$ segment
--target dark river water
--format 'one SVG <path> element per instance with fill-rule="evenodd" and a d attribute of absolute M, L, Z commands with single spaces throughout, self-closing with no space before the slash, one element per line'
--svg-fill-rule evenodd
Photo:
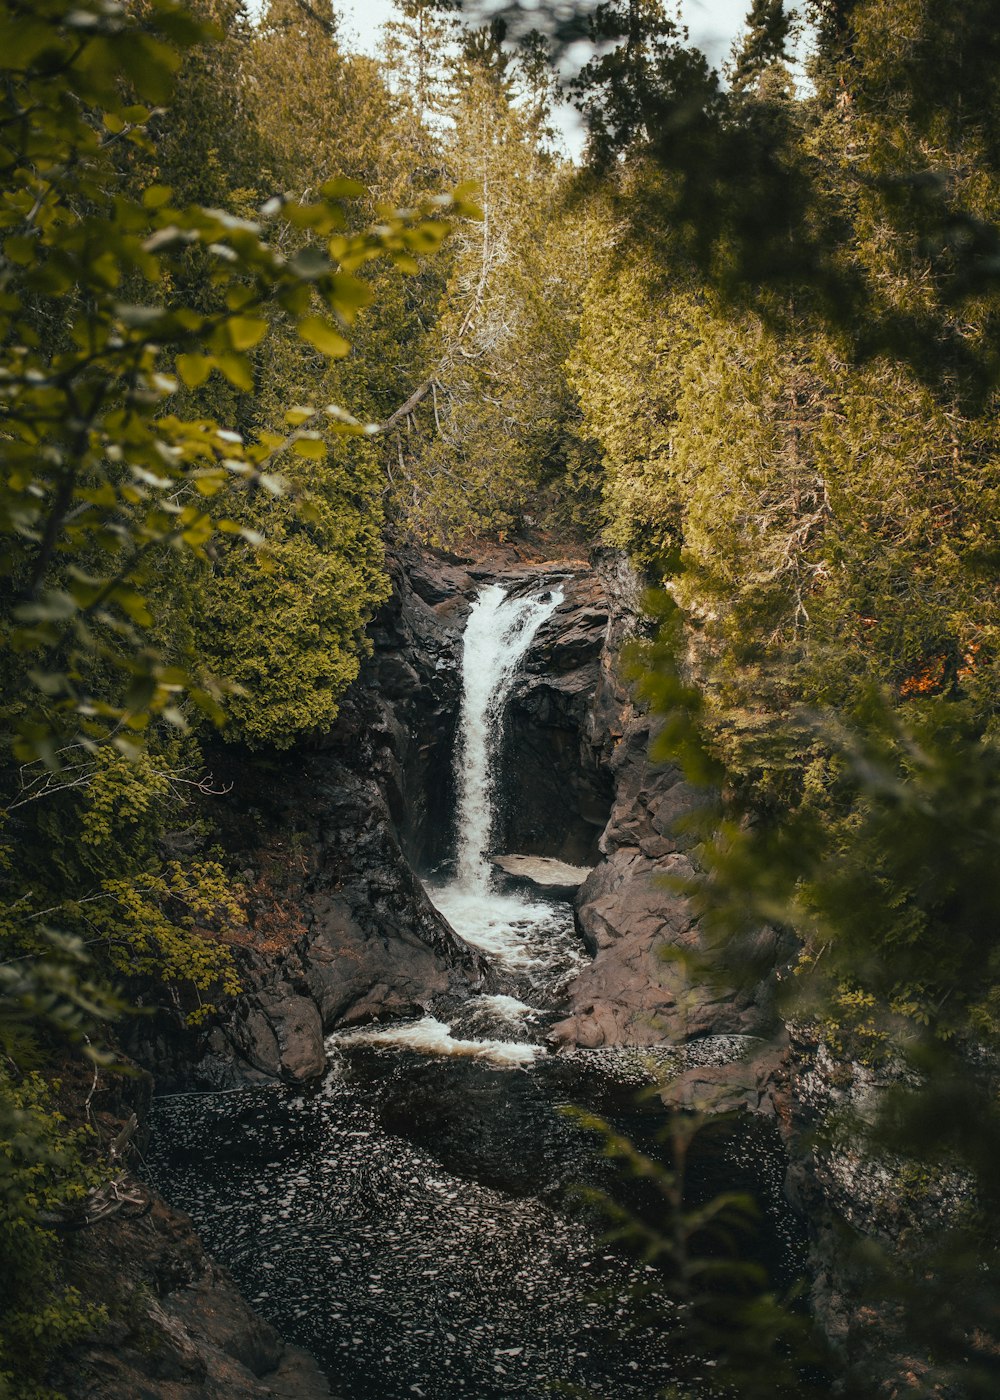
<path fill-rule="evenodd" d="M 663 1336 L 673 1327 L 673 1307 L 653 1267 L 606 1239 L 607 1219 L 576 1190 L 583 1183 L 649 1215 L 648 1207 L 564 1109 L 572 1104 L 600 1115 L 653 1155 L 669 1117 L 656 1100 L 636 1101 L 652 1074 L 667 1073 L 681 1052 L 607 1050 L 551 1055 L 538 1043 L 554 1012 L 507 997 L 483 997 L 421 1021 L 331 1037 L 331 1068 L 320 1089 L 307 1094 L 277 1086 L 156 1100 L 149 1167 L 165 1197 L 191 1214 L 211 1251 L 229 1268 L 251 1301 L 287 1338 L 313 1351 L 343 1400 L 570 1395 L 648 1399 L 671 1381 L 677 1363 Z M 697 1143 L 688 1174 L 688 1197 L 695 1202 L 732 1189 L 751 1191 L 763 1212 L 756 1252 L 777 1283 L 787 1283 L 802 1265 L 802 1230 L 782 1197 L 783 1155 L 770 1124 L 746 1120 L 707 1131 Z M 745 1048 L 734 1038 L 718 1038 L 689 1049 L 703 1060 L 728 1060 Z M 536 967 L 523 966 L 520 989 L 546 1000 Z M 566 906 L 553 906 L 549 912 L 569 937 Z M 711 1394 L 711 1365 L 704 1366 L 703 1394 Z"/>

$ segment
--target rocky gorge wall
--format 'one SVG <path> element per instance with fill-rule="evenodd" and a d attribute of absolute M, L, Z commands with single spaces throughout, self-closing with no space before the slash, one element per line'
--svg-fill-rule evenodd
<path fill-rule="evenodd" d="M 461 633 L 473 580 L 444 560 L 428 570 L 415 555 L 406 567 L 392 560 L 394 592 L 371 626 L 372 655 L 344 700 L 335 730 L 287 755 L 258 755 L 220 745 L 210 756 L 215 783 L 229 790 L 211 809 L 212 832 L 247 891 L 248 935 L 233 948 L 244 992 L 203 1030 L 187 1031 L 174 1013 L 161 1012 L 154 1027 L 144 1022 L 128 1047 L 137 1060 L 155 1070 L 159 1087 L 226 1087 L 264 1076 L 301 1084 L 317 1078 L 325 1069 L 324 1035 L 337 1026 L 418 1013 L 423 1001 L 448 989 L 485 987 L 489 975 L 482 957 L 458 938 L 429 902 L 413 866 L 434 864 L 447 854 L 452 752 L 460 691 Z"/>
<path fill-rule="evenodd" d="M 156 1071 L 158 1089 L 227 1088 L 258 1079 L 308 1085 L 325 1070 L 324 1036 L 337 1027 L 421 1014 L 431 997 L 494 989 L 493 974 L 477 951 L 462 942 L 429 901 L 417 876 L 445 866 L 454 850 L 453 756 L 460 698 L 462 631 L 473 598 L 486 581 L 525 591 L 559 579 L 566 597 L 541 629 L 511 696 L 504 742 L 499 844 L 505 851 L 544 855 L 594 868 L 576 896 L 576 923 L 593 960 L 567 988 L 566 1014 L 551 1034 L 554 1048 L 663 1044 L 717 1035 L 757 1037 L 756 1052 L 733 1064 L 685 1069 L 663 1093 L 682 1106 L 738 1107 L 776 1117 L 793 1154 L 793 1188 L 815 1221 L 816 1305 L 836 1333 L 849 1276 L 833 1252 L 836 1224 L 854 1190 L 848 1177 L 836 1190 L 815 1167 L 810 1142 L 812 1119 L 789 1084 L 789 1058 L 775 1006 L 776 977 L 793 950 L 788 939 L 762 928 L 753 952 L 767 973 L 736 991 L 692 975 L 682 960 L 664 960 L 663 949 L 704 953 L 703 933 L 676 881 L 693 876 L 698 850 L 677 824 L 712 797 L 686 784 L 678 769 L 649 760 L 655 721 L 635 705 L 622 674 L 621 647 L 641 629 L 638 581 L 619 555 L 549 560 L 500 550 L 474 561 L 407 551 L 392 561 L 394 593 L 371 626 L 372 654 L 344 702 L 336 730 L 288 755 L 264 757 L 222 747 L 212 756 L 215 778 L 232 789 L 211 813 L 216 834 L 249 894 L 247 941 L 235 948 L 244 992 L 206 1027 L 191 1031 L 166 1011 L 144 1021 L 130 1048 L 138 1061 Z M 184 1281 L 162 1292 L 165 1328 L 183 1338 L 166 1369 L 189 1366 L 182 1393 L 194 1400 L 215 1400 L 216 1393 L 328 1395 L 328 1390 L 252 1389 L 261 1380 L 279 1387 L 283 1353 L 276 1339 L 262 1344 L 263 1367 L 229 1392 L 212 1389 L 219 1352 L 245 1366 L 225 1335 L 191 1333 L 190 1297 L 202 1290 L 200 1310 L 226 1318 L 236 1309 L 227 1280 L 193 1248 Z M 184 1222 L 156 1202 L 133 1248 L 158 1278 L 153 1224 L 176 1240 L 186 1238 Z M 164 1372 L 147 1391 L 116 1383 L 81 1393 L 116 1400 L 128 1393 L 170 1397 L 174 1380 Z M 797 1082 L 808 1073 L 804 1051 L 792 1065 Z"/>
<path fill-rule="evenodd" d="M 485 582 L 500 582 L 512 591 L 535 589 L 558 579 L 566 598 L 541 631 L 512 698 L 504 751 L 499 844 L 505 849 L 588 863 L 598 857 L 598 843 L 613 801 L 622 694 L 609 645 L 610 614 L 603 577 L 583 560 L 524 558 L 509 549 L 472 562 L 411 551 L 392 561 L 394 592 L 369 629 L 373 653 L 345 698 L 335 730 L 287 756 L 250 755 L 221 745 L 210 757 L 215 783 L 229 791 L 211 810 L 213 834 L 248 893 L 248 933 L 234 948 L 244 992 L 205 1027 L 191 1032 L 172 1011 L 141 1022 L 127 1048 L 139 1062 L 155 1070 L 160 1090 L 187 1087 L 227 1088 L 260 1076 L 304 1084 L 323 1074 L 325 1036 L 334 1028 L 419 1014 L 433 996 L 491 989 L 494 977 L 481 955 L 463 942 L 431 904 L 418 877 L 446 865 L 455 849 L 453 764 L 460 699 L 463 627 L 472 601 Z"/>
<path fill-rule="evenodd" d="M 288 755 L 262 757 L 220 745 L 212 760 L 216 782 L 231 789 L 211 812 L 214 832 L 248 892 L 247 940 L 234 949 L 244 992 L 207 1026 L 192 1032 L 168 1011 L 138 1025 L 128 1049 L 156 1074 L 160 1091 L 185 1087 L 226 1088 L 257 1078 L 307 1084 L 325 1071 L 324 1038 L 331 1030 L 372 1020 L 421 1015 L 431 997 L 494 989 L 494 975 L 479 954 L 461 941 L 431 904 L 417 875 L 445 867 L 455 846 L 453 762 L 460 700 L 463 628 L 474 597 L 485 583 L 499 582 L 515 593 L 558 582 L 565 597 L 538 633 L 509 701 L 503 746 L 498 847 L 594 867 L 575 900 L 579 933 L 594 959 L 568 987 L 565 1017 L 552 1033 L 553 1046 L 655 1045 L 714 1035 L 770 1036 L 775 1030 L 775 971 L 792 949 L 770 929 L 759 930 L 754 955 L 766 974 L 737 989 L 692 976 L 683 960 L 665 960 L 664 950 L 703 954 L 702 932 L 676 882 L 693 876 L 698 855 L 677 825 L 712 798 L 687 784 L 677 768 L 648 758 L 656 721 L 635 705 L 622 672 L 621 648 L 641 630 L 640 583 L 622 556 L 607 550 L 590 562 L 498 549 L 473 561 L 410 550 L 392 559 L 393 594 L 371 625 L 372 654 L 345 699 L 334 731 Z M 760 1053 L 710 1075 L 705 1067 L 680 1075 L 675 1090 L 678 1103 L 707 1100 L 787 1116 L 781 1048 L 761 1039 Z"/>

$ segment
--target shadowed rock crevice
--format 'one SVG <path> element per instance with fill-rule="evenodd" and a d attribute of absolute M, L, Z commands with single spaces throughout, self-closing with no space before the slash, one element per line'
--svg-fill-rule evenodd
<path fill-rule="evenodd" d="M 540 629 L 513 692 L 506 717 L 501 766 L 501 807 L 499 840 L 504 851 L 552 857 L 571 864 L 593 865 L 598 857 L 598 842 L 610 809 L 613 787 L 600 742 L 595 742 L 594 706 L 601 684 L 601 664 L 609 618 L 603 585 L 599 577 L 589 569 L 563 581 L 565 599 Z"/>

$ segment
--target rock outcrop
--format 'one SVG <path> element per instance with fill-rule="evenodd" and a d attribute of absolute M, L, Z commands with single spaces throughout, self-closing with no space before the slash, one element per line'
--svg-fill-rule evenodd
<path fill-rule="evenodd" d="M 71 1246 L 67 1260 L 71 1275 L 77 1267 L 85 1296 L 102 1298 L 109 1306 L 110 1321 L 97 1327 L 89 1343 L 74 1352 L 71 1369 L 53 1375 L 53 1385 L 69 1400 L 332 1400 L 328 1381 L 308 1352 L 286 1345 L 271 1326 L 253 1311 L 226 1272 L 207 1256 L 188 1216 L 172 1209 L 146 1187 L 132 1179 L 129 1211 L 95 1224 Z"/>
<path fill-rule="evenodd" d="M 590 1047 L 621 1044 L 648 1045 L 720 1034 L 760 1035 L 773 1028 L 773 972 L 735 988 L 690 973 L 690 963 L 708 951 L 691 907 L 680 887 L 695 875 L 691 837 L 683 834 L 683 821 L 711 801 L 711 795 L 690 786 L 675 765 L 655 763 L 648 757 L 656 721 L 635 706 L 621 676 L 620 649 L 638 627 L 638 583 L 618 556 L 602 560 L 602 580 L 609 611 L 607 634 L 585 723 L 589 744 L 613 784 L 614 799 L 598 846 L 603 857 L 577 895 L 576 914 L 581 933 L 594 959 L 569 988 L 570 1015 L 552 1029 L 553 1041 Z M 776 934 L 765 927 L 744 951 L 748 964 L 775 969 L 789 952 Z"/>
<path fill-rule="evenodd" d="M 429 901 L 414 870 L 431 871 L 448 860 L 454 848 L 453 759 L 461 697 L 462 636 L 467 612 L 483 583 L 500 580 L 515 591 L 560 581 L 567 598 L 537 640 L 531 665 L 518 686 L 508 737 L 517 753 L 513 796 L 506 811 L 515 836 L 497 832 L 507 849 L 568 857 L 591 855 L 612 798 L 601 729 L 593 720 L 595 695 L 601 692 L 601 652 L 608 615 L 599 578 L 581 561 L 524 557 L 509 549 L 477 563 L 411 550 L 390 561 L 394 591 L 369 628 L 373 652 L 345 698 L 334 731 L 286 755 L 249 754 L 221 744 L 211 756 L 214 778 L 230 791 L 208 814 L 229 861 L 248 892 L 249 933 L 234 946 L 244 993 L 203 1029 L 187 1031 L 174 1013 L 161 1012 L 135 1028 L 127 1049 L 142 1063 L 155 1068 L 160 1088 L 227 1087 L 263 1076 L 301 1084 L 319 1077 L 325 1069 L 324 1038 L 333 1028 L 421 1013 L 433 996 L 490 987 L 492 974 L 480 954 L 459 939 Z"/>
<path fill-rule="evenodd" d="M 548 856 L 574 865 L 592 865 L 598 856 L 598 839 L 605 825 L 613 793 L 600 727 L 594 723 L 595 700 L 602 686 L 601 662 L 610 616 L 603 581 L 590 567 L 575 566 L 575 571 L 559 579 L 566 597 L 540 628 L 512 692 L 506 717 L 500 788 L 504 795 L 500 817 L 504 851 Z"/>
<path fill-rule="evenodd" d="M 600 845 L 604 857 L 577 894 L 577 922 L 594 959 L 570 987 L 571 1015 L 552 1031 L 555 1039 L 589 1047 L 618 1044 L 646 1045 L 720 1034 L 761 1035 L 773 1026 L 773 987 L 770 977 L 735 988 L 692 974 L 689 964 L 708 952 L 692 907 L 679 887 L 696 875 L 688 838 L 677 832 L 678 820 L 703 806 L 708 796 L 689 786 L 675 767 L 650 763 L 648 754 L 652 726 L 648 716 L 635 714 L 626 719 L 611 764 L 616 781 L 616 799 Z M 776 967 L 786 954 L 776 933 L 764 927 L 746 953 L 760 964 Z"/>
<path fill-rule="evenodd" d="M 156 1072 L 159 1088 L 230 1086 L 260 1076 L 301 1083 L 320 1077 L 325 1068 L 324 1035 L 336 1026 L 419 1013 L 428 999 L 448 988 L 459 991 L 486 985 L 489 975 L 483 958 L 458 937 L 430 903 L 413 868 L 439 862 L 450 843 L 452 750 L 461 689 L 460 666 L 462 626 L 477 585 L 467 570 L 450 561 L 416 554 L 392 563 L 394 592 L 371 626 L 372 654 L 345 698 L 334 731 L 288 754 L 251 754 L 220 744 L 211 756 L 214 779 L 229 791 L 207 814 L 230 863 L 248 892 L 249 932 L 234 947 L 244 993 L 204 1030 L 189 1031 L 169 1012 L 137 1026 L 127 1048 Z"/>

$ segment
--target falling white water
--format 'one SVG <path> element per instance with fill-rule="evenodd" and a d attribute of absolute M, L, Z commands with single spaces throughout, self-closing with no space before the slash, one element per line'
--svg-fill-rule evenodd
<path fill-rule="evenodd" d="M 499 585 L 484 587 L 470 613 L 464 639 L 463 664 L 463 695 L 456 765 L 458 847 L 456 875 L 449 884 L 429 890 L 433 901 L 461 936 L 513 968 L 543 967 L 554 950 L 544 933 L 552 928 L 552 904 L 530 901 L 521 895 L 498 893 L 488 856 L 496 813 L 496 792 L 504 710 L 520 664 L 541 626 L 564 599 L 561 586 L 528 596 L 509 597 Z"/>
<path fill-rule="evenodd" d="M 470 613 L 464 637 L 463 664 L 463 692 L 458 759 L 458 857 L 457 883 L 467 892 L 488 893 L 492 874 L 486 857 L 495 816 L 495 785 L 504 710 L 519 663 L 530 647 L 538 629 L 564 599 L 561 587 L 533 596 L 508 598 L 502 586 L 492 585 L 482 590 Z"/>

